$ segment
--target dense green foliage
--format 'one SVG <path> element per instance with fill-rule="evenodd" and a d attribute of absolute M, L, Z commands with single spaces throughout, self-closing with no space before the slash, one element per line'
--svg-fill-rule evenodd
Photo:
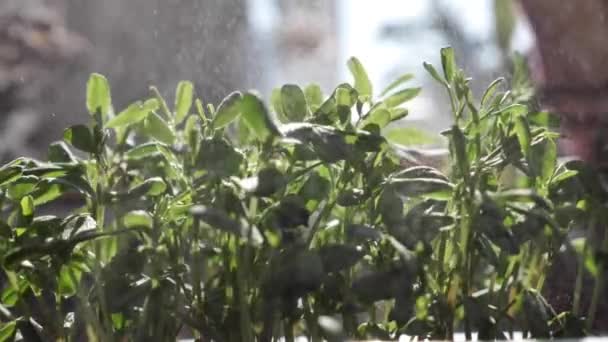
<path fill-rule="evenodd" d="M 455 63 L 451 49 L 442 49 L 442 73 L 425 63 L 425 67 L 449 94 L 454 124 L 442 134 L 449 144 L 450 156 L 444 171 L 425 166 L 401 167 L 403 152 L 382 134 L 399 136 L 399 128 L 386 128 L 409 113 L 402 106 L 421 91 L 403 86 L 412 76 L 404 75 L 382 93 L 374 90 L 360 62 L 353 58 L 348 63 L 355 85 L 341 84 L 326 98 L 317 86 L 286 85 L 272 93 L 270 111 L 256 94 L 235 92 L 216 107 L 195 99 L 192 83 L 180 82 L 171 107 L 153 87 L 151 97 L 114 114 L 107 79 L 92 74 L 86 90 L 90 124 L 68 127 L 61 142 L 49 146 L 48 161 L 20 158 L 0 168 L 0 254 L 2 262 L 0 340 L 21 336 L 26 340 L 175 340 L 180 332 L 215 341 L 269 341 L 277 337 L 308 336 L 314 341 L 347 337 L 392 339 L 401 334 L 450 339 L 456 328 L 491 339 L 517 329 L 538 337 L 583 333 L 582 308 L 558 315 L 541 296 L 548 269 L 560 248 L 572 248 L 567 235 L 574 223 L 594 218 L 602 202 L 596 175 L 578 162 L 558 166 L 553 117 L 528 106 L 529 93 L 521 75 L 515 78 L 514 91 L 504 91 L 501 79 L 491 84 L 478 102 L 468 87 L 469 81 Z M 581 260 L 602 273 L 601 247 L 584 244 Z M 65 214 L 53 204 L 63 203 L 67 197 L 80 199 L 78 206 Z M 56 216 L 45 215 L 52 207 Z M 414 134 L 407 127 L 401 134 Z"/>

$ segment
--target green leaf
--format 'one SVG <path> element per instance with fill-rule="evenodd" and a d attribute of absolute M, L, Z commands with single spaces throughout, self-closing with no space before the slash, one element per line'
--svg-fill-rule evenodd
<path fill-rule="evenodd" d="M 228 125 L 233 121 L 239 116 L 241 112 L 240 103 L 243 96 L 241 92 L 233 92 L 226 97 L 222 101 L 218 107 L 213 118 L 212 125 L 215 129 L 218 129 Z"/>
<path fill-rule="evenodd" d="M 49 145 L 48 152 L 48 161 L 56 163 L 71 163 L 75 162 L 76 158 L 72 153 L 68 147 L 64 142 L 55 142 Z"/>
<path fill-rule="evenodd" d="M 84 125 L 75 125 L 68 128 L 64 131 L 63 137 L 65 141 L 74 147 L 82 151 L 90 153 L 96 153 L 97 149 L 96 143 L 92 133 L 88 127 Z"/>
<path fill-rule="evenodd" d="M 167 122 L 164 121 L 159 115 L 152 111 L 147 117 L 144 122 L 144 132 L 148 135 L 161 142 L 168 145 L 172 145 L 175 141 L 175 135 L 172 129 Z"/>
<path fill-rule="evenodd" d="M 34 198 L 34 205 L 39 206 L 51 202 L 57 199 L 63 195 L 67 192 L 65 187 L 59 184 L 53 184 L 52 181 L 44 180 L 39 185 L 35 192 L 32 194 Z"/>
<path fill-rule="evenodd" d="M 507 120 L 510 118 L 519 116 L 523 116 L 528 113 L 528 107 L 524 105 L 520 104 L 514 104 L 501 109 L 498 113 L 499 115 Z"/>
<path fill-rule="evenodd" d="M 560 127 L 560 117 L 554 113 L 546 112 L 535 112 L 527 114 L 527 117 L 532 125 L 556 129 Z"/>
<path fill-rule="evenodd" d="M 392 108 L 390 109 L 391 113 L 391 122 L 399 121 L 400 120 L 408 116 L 409 115 L 409 111 L 407 109 L 399 107 L 395 107 L 397 108 Z"/>
<path fill-rule="evenodd" d="M 391 114 L 389 110 L 383 108 L 379 108 L 374 110 L 361 122 L 360 127 L 366 128 L 365 127 L 370 124 L 375 124 L 381 129 L 387 126 L 391 121 Z"/>
<path fill-rule="evenodd" d="M 116 116 L 109 120 L 106 124 L 105 128 L 120 128 L 129 126 L 139 122 L 143 120 L 153 111 L 157 110 L 159 107 L 159 103 L 157 99 L 151 99 L 143 103 L 138 101 L 128 106 L 125 110 L 121 112 Z"/>
<path fill-rule="evenodd" d="M 351 57 L 347 63 L 349 69 L 354 78 L 354 87 L 357 91 L 359 96 L 361 97 L 366 101 L 370 101 L 373 94 L 373 88 L 367 73 L 362 64 L 356 57 Z"/>
<path fill-rule="evenodd" d="M 513 6 L 512 0 L 494 0 L 494 6 L 495 28 L 497 42 L 502 51 L 508 51 L 510 47 L 513 34 L 517 20 Z"/>
<path fill-rule="evenodd" d="M 17 322 L 18 321 L 14 320 L 9 322 L 3 323 L 0 326 L 0 341 L 9 341 L 14 339 L 16 331 L 16 326 Z"/>
<path fill-rule="evenodd" d="M 137 198 L 143 196 L 158 196 L 166 192 L 167 186 L 163 179 L 159 177 L 154 177 L 147 179 L 142 183 L 137 185 L 129 190 L 128 195 L 131 197 Z"/>
<path fill-rule="evenodd" d="M 308 107 L 306 98 L 304 93 L 301 88 L 296 85 L 287 84 L 289 85 L 284 85 L 281 89 L 281 96 L 282 112 L 285 117 L 288 121 L 286 122 L 299 122 L 304 120 L 308 115 Z"/>
<path fill-rule="evenodd" d="M 434 67 L 432 64 L 425 62 L 424 61 L 423 65 L 427 72 L 437 81 L 447 87 L 449 86 L 445 79 L 443 79 L 443 78 Z"/>
<path fill-rule="evenodd" d="M 553 209 L 553 205 L 549 199 L 545 197 L 538 194 L 536 190 L 532 189 L 509 189 L 497 193 L 492 196 L 492 198 L 498 201 L 503 203 L 526 202 L 532 202 L 536 204 L 536 206 L 549 210 Z"/>
<path fill-rule="evenodd" d="M 90 196 L 94 196 L 95 192 L 90 184 L 83 176 L 76 173 L 68 173 L 66 176 L 51 179 L 47 180 L 53 184 L 57 184 L 63 186 L 68 186 L 78 192 L 84 195 Z"/>
<path fill-rule="evenodd" d="M 453 49 L 451 47 L 441 48 L 441 60 L 445 78 L 450 84 L 454 79 L 457 68 Z"/>
<path fill-rule="evenodd" d="M 501 77 L 493 81 L 488 87 L 485 91 L 482 97 L 481 102 L 481 106 L 484 107 L 488 104 L 488 100 L 489 102 L 493 97 L 498 87 L 505 79 Z"/>
<path fill-rule="evenodd" d="M 315 84 L 309 84 L 304 90 L 306 100 L 309 106 L 311 111 L 314 112 L 318 109 L 323 102 L 323 94 L 321 89 L 319 85 Z"/>
<path fill-rule="evenodd" d="M 192 82 L 185 81 L 181 81 L 178 85 L 176 90 L 175 101 L 175 123 L 180 124 L 185 118 L 189 113 L 192 106 L 193 100 L 193 96 L 194 86 Z"/>
<path fill-rule="evenodd" d="M 10 199 L 15 200 L 21 200 L 25 196 L 29 194 L 34 191 L 39 181 L 38 177 L 32 176 L 22 176 L 17 180 L 9 185 L 7 191 L 7 195 Z"/>
<path fill-rule="evenodd" d="M 386 95 L 393 90 L 400 86 L 404 83 L 414 78 L 414 75 L 409 73 L 401 76 L 394 81 L 385 88 L 380 95 L 382 97 Z"/>
<path fill-rule="evenodd" d="M 142 210 L 137 210 L 126 213 L 123 218 L 123 223 L 126 228 L 145 228 L 150 229 L 153 227 L 154 221 L 152 215 L 146 211 Z"/>
<path fill-rule="evenodd" d="M 340 86 L 334 91 L 334 96 L 336 103 L 337 107 L 337 111 L 338 117 L 341 123 L 346 123 L 349 121 L 351 114 L 351 107 L 355 104 L 357 100 L 356 96 L 353 96 L 353 89 L 349 87 Z"/>
<path fill-rule="evenodd" d="M 3 186 L 11 183 L 17 180 L 23 174 L 22 167 L 14 165 L 12 166 L 5 166 L 1 168 L 0 169 L 0 186 Z"/>
<path fill-rule="evenodd" d="M 574 170 L 564 170 L 564 171 L 556 175 L 551 181 L 552 184 L 557 184 L 561 182 L 565 181 L 573 177 L 578 175 L 578 171 Z"/>
<path fill-rule="evenodd" d="M 469 167 L 469 162 L 468 155 L 466 151 L 467 141 L 466 137 L 462 131 L 457 125 L 453 125 L 451 129 L 444 134 L 450 136 L 451 144 L 458 166 L 462 176 L 466 178 L 468 177 Z"/>
<path fill-rule="evenodd" d="M 28 195 L 23 197 L 20 202 L 21 210 L 22 215 L 25 217 L 31 217 L 35 214 L 34 213 L 35 206 L 33 197 Z"/>
<path fill-rule="evenodd" d="M 531 146 L 529 160 L 529 164 L 535 176 L 539 177 L 541 181 L 546 182 L 550 180 L 554 173 L 557 162 L 557 145 L 551 140 L 546 139 Z"/>
<path fill-rule="evenodd" d="M 82 272 L 78 268 L 67 265 L 62 265 L 60 271 L 58 275 L 57 290 L 58 295 L 65 297 L 69 297 L 75 295 L 77 292 L 79 285 L 78 281 L 80 280 Z M 74 275 L 74 277 L 71 276 Z"/>
<path fill-rule="evenodd" d="M 391 95 L 382 101 L 387 107 L 392 108 L 396 107 L 406 102 L 411 100 L 417 96 L 421 92 L 421 88 L 408 88 Z"/>
<path fill-rule="evenodd" d="M 154 96 L 154 98 L 158 101 L 160 108 L 160 109 L 167 119 L 171 118 L 172 114 L 165 100 L 158 89 L 154 86 L 150 86 L 150 90 Z"/>
<path fill-rule="evenodd" d="M 134 147 L 126 152 L 125 155 L 128 159 L 134 160 L 138 160 L 150 157 L 156 155 L 160 153 L 156 142 L 151 142 L 143 144 Z"/>
<path fill-rule="evenodd" d="M 410 146 L 434 144 L 440 140 L 435 136 L 423 130 L 417 128 L 411 127 L 401 127 L 390 130 L 382 135 L 390 142 L 401 145 L 406 146 Z"/>
<path fill-rule="evenodd" d="M 11 284 L 5 287 L 3 291 L 1 296 L 0 301 L 4 306 L 9 307 L 13 307 L 16 305 L 20 298 L 20 289 L 15 287 L 21 285 L 16 283 L 15 284 Z"/>
<path fill-rule="evenodd" d="M 244 159 L 243 155 L 224 140 L 222 139 L 206 139 L 202 141 L 196 161 L 197 167 L 222 176 L 230 176 L 238 173 L 241 165 Z"/>
<path fill-rule="evenodd" d="M 271 109 L 276 115 L 280 122 L 285 123 L 289 122 L 288 118 L 287 117 L 283 111 L 282 97 L 280 88 L 276 88 L 271 91 L 270 101 Z"/>
<path fill-rule="evenodd" d="M 98 110 L 104 119 L 106 117 L 112 112 L 112 104 L 110 88 L 108 81 L 104 76 L 96 73 L 93 73 L 90 77 L 87 83 L 87 97 L 86 102 L 88 111 L 92 115 L 96 114 Z"/>
<path fill-rule="evenodd" d="M 531 134 L 530 127 L 526 118 L 526 117 L 520 115 L 514 118 L 515 122 L 515 131 L 517 135 L 522 150 L 525 157 L 529 156 L 531 140 L 532 140 Z"/>
<path fill-rule="evenodd" d="M 293 123 L 282 126 L 283 135 L 287 137 L 298 140 L 304 144 L 311 146 L 320 160 L 328 163 L 332 163 L 350 158 L 353 152 L 353 146 L 346 141 L 346 134 L 329 126 L 317 125 L 305 123 Z"/>
<path fill-rule="evenodd" d="M 245 122 L 251 130 L 260 140 L 264 141 L 273 136 L 279 135 L 278 129 L 272 120 L 263 102 L 256 96 L 250 93 L 246 93 L 241 99 L 240 104 L 241 119 L 245 121 Z"/>

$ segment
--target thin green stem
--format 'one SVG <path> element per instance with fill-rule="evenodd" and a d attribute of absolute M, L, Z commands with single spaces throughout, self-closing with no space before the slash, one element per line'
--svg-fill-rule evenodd
<path fill-rule="evenodd" d="M 95 290 L 99 300 L 101 319 L 103 325 L 106 333 L 113 334 L 113 326 L 111 321 L 110 314 L 107 304 L 107 298 L 104 290 L 102 286 L 103 281 L 98 277 L 101 275 L 103 267 L 102 264 L 102 252 L 100 242 L 95 242 L 95 253 L 96 257 L 93 262 L 93 266 L 96 280 Z M 94 218 L 98 227 L 102 232 L 106 231 L 105 222 L 105 209 L 104 198 L 103 198 L 107 184 L 105 168 L 102 162 L 102 157 L 97 156 L 97 176 L 98 180 L 96 188 L 96 197 L 94 201 L 94 208 L 93 212 L 95 216 Z"/>
<path fill-rule="evenodd" d="M 572 312 L 574 316 L 579 316 L 580 310 L 582 291 L 585 268 L 585 258 L 588 253 L 589 247 L 589 239 L 592 234 L 593 228 L 595 225 L 595 219 L 596 218 L 592 217 L 590 222 L 585 230 L 586 234 L 582 253 L 578 256 L 577 269 L 577 274 L 575 282 L 573 297 L 573 303 Z"/>
<path fill-rule="evenodd" d="M 586 324 L 589 331 L 592 329 L 596 317 L 599 301 L 600 296 L 603 291 L 605 285 L 604 281 L 605 275 L 605 270 L 606 266 L 604 260 L 601 260 L 598 264 L 598 269 L 596 277 L 592 296 L 590 305 L 588 311 L 587 320 Z M 602 247 L 605 248 L 608 243 L 608 229 L 605 229 L 605 232 L 603 240 Z M 594 227 L 590 227 L 593 229 Z"/>
<path fill-rule="evenodd" d="M 236 285 L 238 293 L 239 309 L 239 320 L 241 332 L 241 337 L 243 342 L 253 342 L 254 340 L 252 333 L 252 329 L 251 318 L 249 312 L 249 307 L 247 299 L 247 295 L 248 289 L 246 275 L 243 273 L 250 267 L 246 264 L 247 256 L 247 246 L 237 247 L 238 251 L 238 263 L 236 269 L 237 283 Z"/>

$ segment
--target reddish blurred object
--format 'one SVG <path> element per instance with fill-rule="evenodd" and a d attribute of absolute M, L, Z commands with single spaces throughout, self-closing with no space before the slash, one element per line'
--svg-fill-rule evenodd
<path fill-rule="evenodd" d="M 564 152 L 597 164 L 607 163 L 606 150 L 608 139 L 604 133 L 608 126 L 608 69 L 608 2 L 604 0 L 557 1 L 553 0 L 520 0 L 536 36 L 538 50 L 533 54 L 532 73 L 540 92 L 543 105 L 562 116 L 562 128 L 564 135 L 561 145 Z"/>
<path fill-rule="evenodd" d="M 44 0 L 1 0 L 0 5 L 0 115 L 11 111 L 18 103 L 21 98 L 32 92 L 31 88 L 40 87 L 49 73 L 58 65 L 74 61 L 78 56 L 86 50 L 88 44 L 83 38 L 66 30 L 64 19 L 57 5 Z"/>

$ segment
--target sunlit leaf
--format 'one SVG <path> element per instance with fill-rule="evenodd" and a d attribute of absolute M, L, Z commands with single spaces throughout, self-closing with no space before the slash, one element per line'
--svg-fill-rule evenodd
<path fill-rule="evenodd" d="M 349 69 L 355 80 L 354 87 L 357 91 L 360 96 L 367 99 L 371 99 L 373 92 L 372 85 L 367 73 L 362 64 L 357 58 L 352 57 L 348 60 L 347 64 Z"/>
<path fill-rule="evenodd" d="M 365 127 L 370 124 L 375 124 L 381 129 L 388 125 L 391 121 L 391 115 L 390 111 L 386 109 L 381 108 L 372 111 L 361 123 L 359 127 Z"/>
<path fill-rule="evenodd" d="M 455 60 L 454 51 L 451 47 L 441 48 L 441 60 L 445 78 L 447 81 L 449 83 L 453 81 L 457 68 Z"/>
<path fill-rule="evenodd" d="M 152 215 L 146 211 L 142 210 L 136 210 L 127 213 L 123 218 L 123 223 L 126 228 L 145 228 L 152 229 L 154 222 Z"/>
<path fill-rule="evenodd" d="M 523 151 L 524 156 L 527 157 L 529 156 L 530 146 L 532 138 L 531 136 L 530 127 L 527 120 L 524 116 L 518 116 L 514 118 L 515 122 L 515 130 L 521 147 Z"/>
<path fill-rule="evenodd" d="M 389 130 L 385 133 L 383 133 L 387 140 L 393 143 L 405 146 L 419 146 L 423 145 L 434 144 L 439 141 L 439 137 L 433 136 L 432 134 L 420 129 L 412 127 L 400 127 L 398 128 L 394 128 Z"/>
<path fill-rule="evenodd" d="M 306 98 L 304 93 L 301 88 L 296 85 L 289 84 L 285 85 L 281 88 L 281 100 L 282 110 L 281 112 L 289 122 L 299 122 L 304 120 L 308 114 L 308 107 Z"/>
<path fill-rule="evenodd" d="M 404 103 L 413 99 L 418 96 L 422 89 L 420 88 L 409 88 L 397 92 L 389 96 L 383 100 L 387 107 L 392 108 L 396 107 Z"/>
<path fill-rule="evenodd" d="M 0 186 L 3 186 L 12 182 L 16 181 L 21 176 L 23 172 L 21 167 L 19 166 L 5 166 L 1 168 L 0 169 Z"/>
<path fill-rule="evenodd" d="M 87 95 L 86 102 L 87 108 L 90 114 L 93 115 L 99 111 L 103 117 L 107 117 L 111 113 L 112 103 L 109 82 L 103 75 L 93 73 L 90 77 L 87 83 Z"/>
<path fill-rule="evenodd" d="M 16 332 L 16 325 L 17 323 L 14 319 L 13 321 L 2 323 L 0 325 L 0 341 L 9 341 L 13 340 Z"/>
<path fill-rule="evenodd" d="M 504 82 L 504 78 L 501 77 L 493 81 L 486 89 L 482 97 L 481 102 L 481 106 L 484 107 L 488 104 L 488 100 L 489 102 L 494 96 L 500 84 Z"/>
<path fill-rule="evenodd" d="M 433 65 L 426 62 L 424 62 L 423 65 L 427 72 L 437 81 L 445 86 L 449 86 L 448 85 L 446 81 L 437 71 L 433 66 Z"/>
<path fill-rule="evenodd" d="M 143 120 L 152 112 L 159 108 L 159 101 L 155 99 L 151 99 L 142 104 L 141 100 L 130 105 L 123 111 L 108 121 L 105 126 L 107 128 L 117 128 L 126 127 L 133 124 L 137 123 Z"/>
<path fill-rule="evenodd" d="M 193 100 L 193 96 L 194 86 L 192 82 L 184 81 L 179 82 L 176 90 L 175 101 L 175 120 L 176 124 L 181 123 L 189 113 L 192 106 Z"/>
<path fill-rule="evenodd" d="M 21 200 L 25 196 L 29 194 L 34 191 L 39 181 L 39 178 L 34 176 L 22 176 L 17 180 L 11 183 L 8 188 L 6 193 L 9 198 L 15 200 Z"/>
<path fill-rule="evenodd" d="M 386 95 L 393 90 L 397 88 L 408 81 L 414 78 L 414 75 L 409 73 L 403 75 L 399 77 L 385 88 L 380 95 L 382 97 Z"/>
<path fill-rule="evenodd" d="M 269 114 L 263 102 L 255 95 L 249 93 L 242 96 L 239 107 L 241 113 L 241 119 L 245 121 L 249 128 L 260 140 L 264 141 L 273 136 L 279 135 L 278 129 Z"/>
<path fill-rule="evenodd" d="M 136 160 L 150 157 L 159 154 L 158 146 L 156 142 L 151 142 L 144 144 L 138 145 L 127 151 L 125 154 L 128 159 L 132 159 Z"/>
<path fill-rule="evenodd" d="M 313 112 L 317 110 L 323 101 L 323 94 L 319 85 L 315 84 L 309 84 L 304 90 L 307 102 L 311 111 Z"/>
<path fill-rule="evenodd" d="M 221 128 L 229 124 L 235 120 L 241 113 L 240 102 L 243 96 L 240 92 L 233 92 L 226 97 L 222 101 L 217 108 L 213 117 L 212 126 L 217 129 Z"/>
<path fill-rule="evenodd" d="M 147 195 L 148 196 L 158 196 L 162 194 L 167 190 L 167 186 L 163 179 L 159 177 L 154 177 L 147 179 L 142 183 L 137 185 L 129 190 L 128 195 L 131 197 L 135 198 Z"/>
<path fill-rule="evenodd" d="M 147 117 L 144 122 L 144 132 L 155 139 L 165 144 L 170 145 L 174 144 L 175 138 L 175 134 L 173 130 L 168 123 L 163 120 L 157 113 L 151 112 Z"/>

